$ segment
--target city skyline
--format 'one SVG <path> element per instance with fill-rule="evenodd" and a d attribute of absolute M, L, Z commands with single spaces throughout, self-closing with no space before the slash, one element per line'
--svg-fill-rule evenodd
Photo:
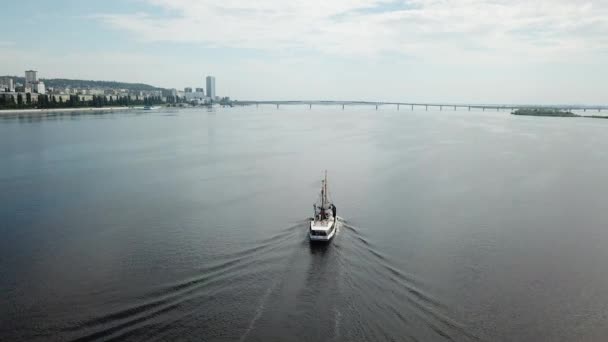
<path fill-rule="evenodd" d="M 39 93 L 45 94 L 43 80 L 53 80 L 53 78 L 38 78 L 38 70 L 24 70 L 24 76 L 12 75 L 0 75 L 0 92 L 4 92 L 6 87 L 8 92 L 13 92 L 16 84 L 24 88 L 24 92 L 30 92 L 33 88 L 37 94 L 38 93 L 36 86 L 41 83 L 43 91 Z M 160 87 L 150 84 L 145 84 L 137 81 L 123 82 L 116 80 L 109 81 L 101 80 L 88 80 L 70 79 L 58 78 L 64 80 L 102 82 L 112 82 L 136 84 L 142 84 L 170 91 L 189 93 L 197 93 L 201 96 L 208 96 L 212 98 L 218 97 L 215 90 L 215 77 L 210 75 L 209 75 L 204 78 L 203 87 L 196 87 L 186 86 L 181 90 L 177 88 L 166 88 Z M 23 79 L 23 83 L 19 83 L 19 79 Z M 205 88 L 210 89 L 205 92 Z M 204 95 L 208 93 L 211 95 Z"/>
<path fill-rule="evenodd" d="M 604 104 L 608 102 L 603 87 L 608 71 L 605 61 L 608 54 L 607 24 L 608 5 L 596 1 L 580 4 L 563 1 L 513 2 L 480 1 L 340 1 L 314 6 L 304 2 L 287 3 L 263 0 L 254 10 L 243 0 L 223 4 L 183 0 L 148 0 L 86 4 L 61 0 L 51 4 L 44 2 L 16 3 L 5 9 L 0 17 L 7 26 L 20 28 L 0 39 L 0 75 L 20 75 L 27 69 L 44 70 L 45 78 L 66 78 L 145 83 L 165 88 L 201 87 L 200 75 L 212 74 L 222 79 L 222 93 L 241 99 L 336 99 L 406 101 L 439 101 L 485 103 L 571 103 Z M 46 36 L 32 35 L 44 27 Z"/>

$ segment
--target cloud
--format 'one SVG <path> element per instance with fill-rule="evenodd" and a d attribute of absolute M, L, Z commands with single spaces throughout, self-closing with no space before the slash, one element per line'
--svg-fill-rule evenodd
<path fill-rule="evenodd" d="M 103 7 L 105 11 L 87 16 L 118 33 L 121 39 L 104 39 L 105 30 L 98 31 L 99 25 L 90 25 L 88 33 L 98 37 L 99 45 L 58 44 L 45 48 L 43 59 L 38 45 L 0 45 L 0 65 L 19 74 L 24 70 L 34 68 L 41 71 L 41 77 L 67 77 L 142 82 L 168 87 L 200 86 L 205 75 L 212 74 L 218 78 L 218 93 L 241 99 L 345 99 L 520 103 L 559 102 L 606 103 L 606 96 L 602 86 L 608 74 L 605 61 L 608 54 L 608 3 L 555 0 L 524 1 L 520 0 L 334 0 L 326 2 L 270 0 L 249 1 L 237 0 L 132 0 L 138 2 L 139 12 L 126 12 L 126 8 Z M 65 35 L 56 36 L 59 44 Z"/>
<path fill-rule="evenodd" d="M 241 0 L 209 1 L 185 0 L 141 0 L 161 10 L 164 15 L 153 15 L 149 13 L 118 14 L 112 13 L 99 14 L 95 17 L 115 29 L 127 31 L 146 42 L 168 42 L 197 43 L 209 47 L 252 48 L 270 51 L 297 51 L 308 50 L 320 53 L 344 55 L 369 56 L 391 53 L 437 59 L 493 58 L 506 60 L 510 58 L 565 58 L 564 53 L 577 52 L 584 55 L 607 49 L 608 15 L 608 3 L 585 3 L 562 0 L 541 0 L 537 1 L 517 0 L 413 0 L 409 1 L 379 0 L 288 1 L 278 0 L 245 1 Z"/>

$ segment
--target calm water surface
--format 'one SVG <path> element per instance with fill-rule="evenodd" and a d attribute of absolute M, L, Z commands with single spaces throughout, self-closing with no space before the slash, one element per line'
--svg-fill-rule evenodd
<path fill-rule="evenodd" d="M 414 111 L 367 107 L 273 107 L 93 114 L 29 115 L 0 117 L 0 341 L 144 341 L 153 340 L 232 341 L 380 341 L 602 341 L 608 336 L 608 188 L 608 121 L 591 119 L 514 117 L 505 112 Z M 310 246 L 306 239 L 307 224 L 324 169 L 329 171 L 330 189 L 343 221 L 334 242 L 324 247 Z"/>

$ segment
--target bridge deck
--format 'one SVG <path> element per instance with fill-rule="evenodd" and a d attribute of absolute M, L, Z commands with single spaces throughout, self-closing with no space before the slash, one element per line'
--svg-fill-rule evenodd
<path fill-rule="evenodd" d="M 598 111 L 607 110 L 608 106 L 600 105 L 537 105 L 493 104 L 466 104 L 444 103 L 431 103 L 409 102 L 384 102 L 362 101 L 324 101 L 317 100 L 313 101 L 236 101 L 234 102 L 243 105 L 307 105 L 311 107 L 314 105 L 333 105 L 340 106 L 365 105 L 378 107 L 391 105 L 400 108 L 400 106 L 413 108 L 416 107 L 424 107 L 426 108 L 433 107 L 441 109 L 445 108 L 447 109 L 451 108 L 455 110 L 458 108 L 490 110 L 513 110 L 525 108 L 536 108 L 551 109 L 593 111 Z"/>

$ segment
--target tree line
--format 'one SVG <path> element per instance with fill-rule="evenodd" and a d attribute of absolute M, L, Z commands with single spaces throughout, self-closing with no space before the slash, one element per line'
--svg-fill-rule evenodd
<path fill-rule="evenodd" d="M 38 102 L 33 101 L 30 93 L 23 94 L 19 93 L 16 95 L 4 96 L 0 96 L 0 109 L 24 109 L 37 108 L 41 109 L 54 108 L 67 108 L 90 107 L 123 106 L 148 106 L 162 104 L 163 100 L 160 96 L 144 97 L 135 96 L 111 97 L 93 95 L 91 99 L 85 100 L 77 95 L 70 95 L 68 99 L 64 100 L 62 96 L 48 95 L 38 95 Z"/>

